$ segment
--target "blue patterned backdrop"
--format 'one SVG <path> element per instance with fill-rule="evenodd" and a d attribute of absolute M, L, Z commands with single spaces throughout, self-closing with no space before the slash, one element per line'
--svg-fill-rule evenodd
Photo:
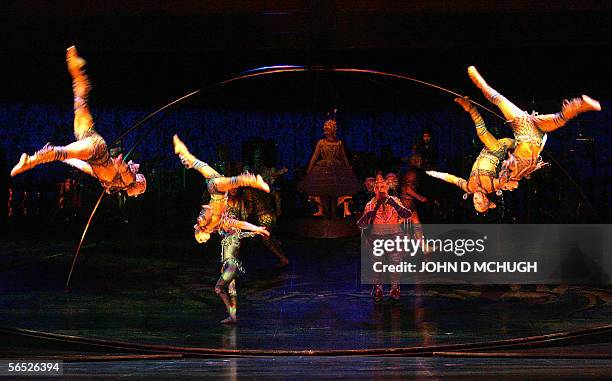
<path fill-rule="evenodd" d="M 287 166 L 290 170 L 306 166 L 317 140 L 321 138 L 324 115 L 312 112 L 233 110 L 209 110 L 180 107 L 157 117 L 128 136 L 122 145 L 128 147 L 143 134 L 148 134 L 134 152 L 134 160 L 146 163 L 154 160 L 161 170 L 179 169 L 180 165 L 172 151 L 171 136 L 177 132 L 199 158 L 212 162 L 216 160 L 218 143 L 226 143 L 230 149 L 230 160 L 242 160 L 242 143 L 251 138 L 258 137 L 276 141 L 278 153 L 278 166 Z M 338 112 L 339 137 L 345 141 L 348 150 L 378 154 L 387 145 L 396 157 L 407 156 L 418 136 L 426 129 L 432 131 L 439 153 L 439 168 L 464 176 L 468 175 L 471 158 L 482 148 L 475 135 L 470 117 L 450 100 L 447 107 L 416 112 L 384 111 Z M 603 102 L 603 112 L 582 115 L 562 129 L 550 134 L 546 148 L 577 181 L 594 204 L 606 208 L 609 203 L 606 195 L 610 195 L 610 103 Z M 58 146 L 72 142 L 72 105 L 2 104 L 0 108 L 0 139 L 8 171 L 17 160 L 21 152 L 33 152 L 49 141 Z M 96 107 L 92 105 L 97 130 L 110 142 L 122 131 L 147 115 L 152 109 L 130 109 L 118 107 Z M 16 183 L 26 184 L 41 181 L 55 182 L 67 174 L 67 167 L 59 162 L 32 171 L 15 179 Z M 487 112 L 483 112 L 487 125 L 498 136 L 510 136 L 510 129 L 500 120 Z M 559 108 L 559 101 L 539 104 L 541 111 L 555 112 Z"/>

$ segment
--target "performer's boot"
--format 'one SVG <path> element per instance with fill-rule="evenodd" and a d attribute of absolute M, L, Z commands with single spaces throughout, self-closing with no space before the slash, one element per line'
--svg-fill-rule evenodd
<path fill-rule="evenodd" d="M 195 156 L 191 154 L 185 144 L 181 141 L 177 135 L 173 135 L 173 141 L 174 151 L 179 157 L 184 166 L 188 168 L 193 168 L 196 161 L 197 160 Z"/>
<path fill-rule="evenodd" d="M 460 97 L 454 98 L 454 101 L 458 104 L 467 112 L 471 112 L 474 107 L 467 96 L 465 97 Z"/>
<path fill-rule="evenodd" d="M 229 178 L 230 179 L 230 183 L 236 187 L 250 187 L 261 190 L 267 193 L 271 192 L 270 191 L 269 185 L 264 181 L 261 175 L 256 175 L 249 173 L 245 173 L 240 175 Z"/>
<path fill-rule="evenodd" d="M 271 237 L 263 237 L 262 241 L 266 248 L 272 252 L 279 259 L 279 263 L 274 268 L 281 268 L 287 266 L 289 262 L 288 260 L 282 251 L 279 244 Z"/>
<path fill-rule="evenodd" d="M 473 83 L 482 91 L 484 96 L 492 103 L 497 105 L 500 99 L 501 95 L 495 90 L 489 86 L 473 65 L 468 68 L 468 74 Z"/>
<path fill-rule="evenodd" d="M 382 301 L 383 297 L 383 288 L 382 284 L 378 284 L 374 286 L 372 293 L 376 302 L 378 302 Z"/>
<path fill-rule="evenodd" d="M 352 200 L 352 196 L 340 196 L 342 197 L 338 197 L 338 203 L 336 204 L 341 205 L 342 203 L 343 211 L 343 218 L 347 218 L 347 217 L 351 216 L 352 213 L 350 211 L 349 204 Z"/>
<path fill-rule="evenodd" d="M 317 196 L 312 196 L 308 198 L 315 203 L 314 204 L 317 206 L 317 212 L 316 212 L 311 216 L 318 217 L 323 216 L 324 214 L 324 212 L 321 198 Z"/>
<path fill-rule="evenodd" d="M 400 286 L 399 284 L 395 283 L 393 283 L 390 292 L 390 296 L 395 300 L 399 300 L 401 295 Z"/>
<path fill-rule="evenodd" d="M 468 97 L 458 97 L 453 100 L 458 104 L 468 113 L 469 113 L 476 127 L 476 130 L 479 135 L 486 133 L 486 127 L 484 121 L 482 117 L 474 105 L 470 102 Z"/>
<path fill-rule="evenodd" d="M 67 159 L 67 150 L 63 147 L 57 147 L 47 143 L 42 149 L 31 155 L 24 153 L 20 156 L 20 161 L 15 165 L 11 171 L 11 178 L 34 167 L 40 164 L 56 161 L 61 161 Z"/>
<path fill-rule="evenodd" d="M 84 73 L 83 69 L 87 61 L 78 56 L 76 47 L 72 46 L 67 49 L 66 56 L 67 67 L 73 81 L 73 90 L 75 101 L 75 109 L 85 106 L 87 104 L 87 100 L 91 86 L 88 78 Z"/>
<path fill-rule="evenodd" d="M 601 111 L 601 106 L 599 102 L 591 98 L 586 95 L 583 95 L 579 98 L 574 98 L 570 100 L 564 100 L 562 107 L 561 115 L 565 121 L 575 118 L 579 114 L 591 111 Z"/>

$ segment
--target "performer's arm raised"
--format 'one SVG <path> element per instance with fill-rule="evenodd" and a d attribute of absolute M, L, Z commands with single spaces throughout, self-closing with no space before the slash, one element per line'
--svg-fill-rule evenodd
<path fill-rule="evenodd" d="M 451 174 L 435 171 L 425 171 L 428 175 L 442 180 L 455 185 L 459 187 L 464 191 L 469 193 L 467 186 L 467 182 L 465 179 L 455 176 Z"/>

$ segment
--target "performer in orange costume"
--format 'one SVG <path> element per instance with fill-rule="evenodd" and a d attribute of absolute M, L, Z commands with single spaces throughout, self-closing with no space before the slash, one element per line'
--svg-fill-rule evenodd
<path fill-rule="evenodd" d="M 473 194 L 473 200 L 474 208 L 479 212 L 483 213 L 490 209 L 495 208 L 497 205 L 488 199 L 487 194 L 492 193 L 506 189 L 513 189 L 517 186 L 516 182 L 499 181 L 497 177 L 501 167 L 501 162 L 506 156 L 508 150 L 514 147 L 514 140 L 507 138 L 497 139 L 487 130 L 483 119 L 474 106 L 466 98 L 456 98 L 455 102 L 462 106 L 465 111 L 469 113 L 475 125 L 477 135 L 485 147 L 481 151 L 474 163 L 468 180 L 446 173 L 434 171 L 425 171 L 428 175 L 435 177 L 456 185 L 468 194 Z"/>
<path fill-rule="evenodd" d="M 89 79 L 84 73 L 85 60 L 78 56 L 77 49 L 73 46 L 67 49 L 66 58 L 68 70 L 73 80 L 74 106 L 74 134 L 77 141 L 65 146 L 53 146 L 48 142 L 43 148 L 32 155 L 23 153 L 19 161 L 11 171 L 11 177 L 31 169 L 40 164 L 56 161 L 61 161 L 74 167 L 87 174 L 97 178 L 108 193 L 119 190 L 125 190 L 129 196 L 138 196 L 146 191 L 146 180 L 144 175 L 138 173 L 139 165 L 131 161 L 127 163 L 123 162 L 121 154 L 115 158 L 111 157 L 105 141 L 94 129 L 94 123 L 88 107 L 87 100 L 90 89 Z"/>
<path fill-rule="evenodd" d="M 244 221 L 238 220 L 228 212 L 228 196 L 227 192 L 232 189 L 242 187 L 253 187 L 267 192 L 271 191 L 268 185 L 260 175 L 246 174 L 230 177 L 224 177 L 206 163 L 199 160 L 191 154 L 183 142 L 175 134 L 173 138 L 174 149 L 183 164 L 188 168 L 192 168 L 198 171 L 206 178 L 208 190 L 211 196 L 211 200 L 207 205 L 203 205 L 196 222 L 194 226 L 196 239 L 199 243 L 203 243 L 209 240 L 211 234 L 220 230 L 228 231 L 237 230 L 244 230 L 251 231 L 264 236 L 268 236 L 271 234 L 263 227 L 254 225 Z"/>
<path fill-rule="evenodd" d="M 468 74 L 473 83 L 478 87 L 489 101 L 499 107 L 507 121 L 509 121 L 515 138 L 515 147 L 513 153 L 509 153 L 508 158 L 503 164 L 500 174 L 501 178 L 517 181 L 524 177 L 528 178 L 535 171 L 543 166 L 540 154 L 545 144 L 545 133 L 551 132 L 565 125 L 568 121 L 585 112 L 602 110 L 599 102 L 585 95 L 578 98 L 563 101 L 560 113 L 540 115 L 536 113 L 530 114 L 519 108 L 487 84 L 474 66 L 469 66 Z"/>

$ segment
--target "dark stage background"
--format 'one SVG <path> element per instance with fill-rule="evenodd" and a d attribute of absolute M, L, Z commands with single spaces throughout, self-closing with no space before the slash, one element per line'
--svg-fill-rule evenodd
<path fill-rule="evenodd" d="M 312 211 L 295 189 L 297 178 L 307 164 L 329 109 L 338 108 L 339 133 L 360 180 L 377 170 L 398 171 L 424 129 L 432 132 L 440 170 L 466 177 L 481 147 L 469 116 L 456 105 L 451 94 L 410 82 L 374 76 L 307 72 L 246 79 L 223 86 L 209 86 L 251 68 L 283 64 L 365 68 L 404 74 L 451 89 L 493 109 L 468 79 L 466 68 L 475 64 L 489 83 L 526 111 L 558 112 L 563 99 L 586 94 L 602 102 L 603 112 L 583 114 L 548 137 L 544 159 L 553 163 L 495 201 L 499 207 L 480 217 L 456 187 L 425 178 L 421 191 L 432 201 L 418 210 L 422 222 L 610 223 L 611 98 L 610 89 L 612 1 L 327 0 L 239 1 L 4 0 L 0 2 L 0 343 L 0 358 L 27 358 L 33 355 L 80 356 L 121 353 L 125 349 L 92 348 L 7 333 L 2 327 L 16 327 L 75 336 L 128 342 L 233 349 L 305 350 L 423 347 L 448 349 L 447 344 L 461 344 L 571 332 L 547 341 L 497 347 L 529 358 L 486 359 L 343 357 L 283 357 L 194 361 L 66 362 L 66 374 L 155 379 L 177 374 L 234 379 L 267 376 L 280 379 L 395 379 L 437 377 L 520 379 L 533 375 L 543 379 L 580 378 L 605 379 L 610 370 L 610 288 L 579 285 L 521 286 L 402 286 L 402 299 L 373 303 L 370 287 L 360 283 L 359 236 L 331 240 L 302 237 L 299 226 L 322 226 L 308 216 Z M 276 257 L 257 239 L 244 240 L 240 256 L 248 273 L 238 279 L 240 325 L 229 328 L 218 323 L 226 314 L 213 289 L 219 275 L 219 237 L 199 246 L 193 238 L 193 224 L 202 202 L 204 181 L 195 171 L 185 171 L 172 151 L 171 136 L 177 132 L 199 158 L 217 165 L 222 155 L 232 162 L 249 162 L 254 140 L 263 142 L 266 164 L 290 169 L 280 181 L 284 209 L 274 233 L 290 263 L 278 270 Z M 65 63 L 65 49 L 73 43 L 88 62 L 86 70 L 93 83 L 90 104 L 97 128 L 108 142 L 153 111 L 192 90 L 203 89 L 202 93 L 155 117 L 127 136 L 120 146 L 125 150 L 142 138 L 132 155 L 148 178 L 148 190 L 142 197 L 127 200 L 118 193 L 104 198 L 87 235 L 67 293 L 63 290 L 78 240 L 101 189 L 97 182 L 61 163 L 45 164 L 11 180 L 8 173 L 23 151 L 31 153 L 49 141 L 60 146 L 72 141 L 72 90 Z M 510 136 L 510 129 L 494 114 L 481 110 L 488 127 L 497 136 Z M 68 179 L 80 182 L 66 193 L 60 208 L 60 184 Z M 543 358 L 567 354 L 584 360 Z M 582 338 L 574 333 L 589 328 Z M 345 224 L 354 227 L 354 215 Z"/>
<path fill-rule="evenodd" d="M 170 111 L 161 114 L 125 139 L 124 148 L 148 133 L 132 157 L 141 162 L 150 182 L 146 196 L 129 202 L 119 214 L 114 197 L 106 201 L 107 221 L 131 220 L 145 233 L 188 229 L 199 205 L 202 179 L 182 170 L 171 150 L 171 135 L 178 132 L 199 157 L 213 163 L 224 145 L 232 161 L 245 161 L 244 143 L 254 138 L 266 139 L 270 164 L 291 169 L 285 181 L 287 218 L 304 213 L 292 208 L 293 171 L 305 167 L 320 134 L 325 112 L 338 107 L 339 137 L 345 141 L 360 177 L 371 175 L 376 168 L 398 169 L 423 130 L 430 130 L 439 152 L 438 169 L 466 176 L 473 160 L 481 148 L 468 115 L 452 102 L 451 95 L 414 83 L 377 77 L 321 73 L 285 74 L 245 80 L 209 90 L 208 86 L 250 68 L 278 64 L 348 66 L 396 72 L 439 84 L 490 106 L 468 79 L 466 67 L 475 64 L 491 84 L 522 108 L 546 113 L 559 111 L 561 101 L 584 93 L 602 101 L 603 112 L 584 114 L 550 136 L 546 147 L 555 162 L 512 193 L 506 192 L 503 206 L 485 217 L 476 216 L 457 190 L 436 181 L 427 196 L 438 199 L 441 206 L 429 212 L 430 221 L 609 222 L 610 114 L 609 76 L 610 58 L 610 5 L 604 1 L 548 2 L 421 1 L 405 2 L 365 1 L 206 2 L 184 1 L 138 1 L 127 4 L 111 1 L 76 2 L 10 1 L 2 5 L 0 128 L 3 190 L 13 189 L 14 212 L 27 220 L 38 214 L 50 225 L 60 224 L 56 208 L 58 183 L 73 175 L 65 165 L 46 165 L 10 181 L 7 174 L 22 151 L 31 152 L 48 142 L 64 145 L 72 140 L 71 88 L 64 61 L 65 48 L 74 43 L 88 62 L 87 69 L 94 85 L 90 101 L 97 128 L 108 141 L 158 107 L 190 91 L 203 87 L 206 91 Z M 83 179 L 82 200 L 74 226 L 87 216 L 99 189 L 93 180 Z M 482 111 L 488 126 L 498 136 L 510 136 L 509 130 L 495 115 Z M 5 192 L 1 207 L 7 207 Z"/>

